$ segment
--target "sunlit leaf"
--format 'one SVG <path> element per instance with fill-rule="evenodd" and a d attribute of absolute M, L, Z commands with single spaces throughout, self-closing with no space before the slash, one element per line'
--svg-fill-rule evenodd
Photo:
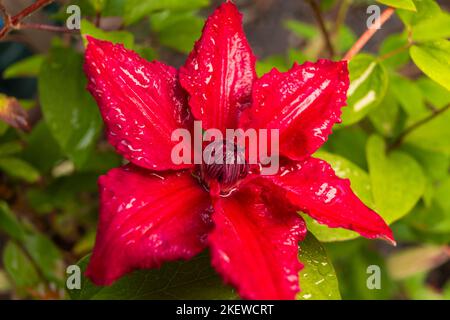
<path fill-rule="evenodd" d="M 409 212 L 414 206 L 423 194 L 425 189 L 425 178 L 422 170 L 420 166 L 415 160 L 405 153 L 400 151 L 392 151 L 386 154 L 386 145 L 382 138 L 375 135 L 369 138 L 367 145 L 367 158 L 369 166 L 369 173 L 372 185 L 372 191 L 375 204 L 375 208 L 381 215 L 387 223 L 391 223 L 397 220 Z"/>
<path fill-rule="evenodd" d="M 40 68 L 45 58 L 43 55 L 35 55 L 30 57 L 29 57 L 19 61 L 11 65 L 3 71 L 3 78 L 7 79 L 19 77 L 37 77 L 39 73 Z"/>
<path fill-rule="evenodd" d="M 429 77 L 450 91 L 450 42 L 446 40 L 437 41 L 415 45 L 410 48 L 410 55 L 416 65 L 420 69 Z"/>

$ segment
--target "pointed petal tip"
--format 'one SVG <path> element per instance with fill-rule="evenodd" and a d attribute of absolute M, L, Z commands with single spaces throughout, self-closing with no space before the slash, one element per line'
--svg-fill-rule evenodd
<path fill-rule="evenodd" d="M 394 238 L 392 234 L 392 233 L 388 235 L 380 235 L 379 238 L 380 239 L 384 241 L 385 241 L 391 245 L 395 247 L 397 246 L 397 243 Z"/>

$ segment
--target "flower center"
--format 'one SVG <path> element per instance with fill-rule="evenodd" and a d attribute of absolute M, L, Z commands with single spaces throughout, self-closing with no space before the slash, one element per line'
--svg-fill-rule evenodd
<path fill-rule="evenodd" d="M 245 160 L 245 154 L 244 150 L 233 143 L 225 140 L 220 141 L 215 141 L 206 146 L 203 152 L 203 161 L 200 167 L 200 177 L 204 185 L 209 188 L 211 182 L 215 181 L 219 183 L 221 192 L 224 193 L 228 193 L 236 184 L 236 183 L 247 175 L 249 171 L 249 166 Z"/>

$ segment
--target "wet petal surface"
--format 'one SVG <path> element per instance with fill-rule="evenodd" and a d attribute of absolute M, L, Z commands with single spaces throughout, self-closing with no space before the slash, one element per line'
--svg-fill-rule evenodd
<path fill-rule="evenodd" d="M 253 90 L 253 104 L 251 108 L 245 110 L 241 120 L 241 126 L 245 128 L 258 128 L 279 129 L 280 137 L 280 153 L 292 159 L 302 159 L 311 155 L 326 141 L 333 125 L 340 121 L 341 109 L 346 103 L 346 93 L 349 85 L 347 63 L 346 61 L 334 62 L 327 60 L 320 60 L 316 63 L 307 62 L 302 65 L 295 65 L 288 71 L 283 73 L 274 69 L 256 81 Z"/>
<path fill-rule="evenodd" d="M 188 171 L 183 171 L 158 175 L 132 165 L 111 170 L 99 180 L 101 208 L 96 243 L 86 274 L 98 285 L 108 285 L 121 276 L 135 269 L 158 267 L 163 262 L 178 259 L 188 259 L 199 253 L 206 245 L 207 234 L 212 226 L 210 215 L 212 209 L 208 194 L 202 189 Z"/>
<path fill-rule="evenodd" d="M 202 120 L 204 129 L 215 128 L 225 132 L 225 128 L 236 128 L 239 110 L 250 104 L 252 83 L 256 77 L 255 70 L 255 59 L 242 28 L 242 17 L 233 3 L 225 2 L 207 19 L 202 35 L 189 56 L 184 66 L 180 70 L 180 80 L 182 85 L 190 95 L 189 104 L 196 119 Z"/>
<path fill-rule="evenodd" d="M 213 265 L 224 278 L 228 282 L 232 283 L 238 290 L 241 297 L 248 299 L 294 299 L 299 287 L 298 273 L 303 266 L 298 259 L 298 242 L 303 239 L 306 233 L 306 228 L 304 222 L 294 209 L 273 197 L 268 198 L 268 195 L 257 188 L 245 188 L 226 198 L 216 198 L 214 205 L 215 210 L 213 217 L 215 227 L 209 238 Z"/>
<path fill-rule="evenodd" d="M 108 139 L 118 152 L 136 165 L 156 170 L 177 169 L 188 165 L 175 165 L 171 159 L 171 151 L 176 142 L 171 142 L 171 137 L 173 130 L 187 126 L 189 117 L 186 97 L 178 82 L 177 70 L 158 62 L 148 62 L 121 45 L 115 45 L 109 42 L 90 38 L 85 57 L 85 72 L 88 78 L 88 89 L 97 101 L 106 126 Z"/>
<path fill-rule="evenodd" d="M 342 179 L 337 177 L 334 171 L 328 163 L 319 159 L 311 158 L 307 160 L 282 167 L 279 175 L 264 178 L 271 181 L 283 189 L 288 200 L 302 211 L 308 214 L 320 223 L 325 224 L 330 227 L 339 227 L 353 230 L 368 238 L 382 238 L 395 243 L 392 233 L 389 227 L 378 214 L 366 206 L 353 192 L 350 187 L 350 181 L 347 179 Z"/>

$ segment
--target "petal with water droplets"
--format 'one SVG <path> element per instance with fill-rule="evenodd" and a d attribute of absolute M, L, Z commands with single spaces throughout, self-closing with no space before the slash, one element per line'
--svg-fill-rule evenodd
<path fill-rule="evenodd" d="M 96 242 L 87 272 L 92 281 L 99 285 L 108 285 L 124 274 L 136 269 L 157 267 L 163 262 L 178 259 L 188 259 L 199 253 L 206 245 L 207 235 L 212 225 L 210 214 L 212 209 L 208 193 L 202 189 L 188 171 L 180 171 L 158 175 L 132 165 L 113 169 L 99 179 L 100 195 L 100 216 Z"/>
<path fill-rule="evenodd" d="M 137 165 L 155 170 L 178 169 L 189 165 L 175 165 L 171 159 L 171 151 L 176 142 L 171 142 L 171 136 L 174 129 L 186 127 L 189 117 L 186 96 L 178 82 L 177 70 L 158 62 L 148 62 L 130 50 L 125 49 L 122 45 L 118 45 L 88 37 L 89 41 L 85 56 L 85 72 L 89 81 L 87 87 L 98 103 L 106 126 L 108 139 L 118 152 Z"/>
<path fill-rule="evenodd" d="M 242 128 L 257 128 L 278 129 L 280 137 L 280 153 L 292 159 L 298 160 L 308 157 L 318 149 L 327 139 L 333 125 L 340 121 L 341 109 L 346 103 L 346 94 L 349 84 L 347 61 L 335 62 L 327 60 L 320 60 L 316 63 L 307 62 L 302 65 L 295 65 L 288 71 L 283 73 L 274 69 L 256 81 L 253 90 L 253 104 L 251 108 L 245 110 L 240 120 Z"/>
<path fill-rule="evenodd" d="M 196 119 L 202 120 L 204 129 L 215 128 L 223 131 L 227 128 L 235 128 L 237 124 L 238 112 L 243 108 L 249 105 L 251 97 L 251 90 L 253 82 L 256 77 L 255 70 L 255 59 L 242 28 L 242 17 L 233 3 L 225 2 L 207 20 L 201 37 L 197 42 L 185 64 L 180 70 L 180 80 L 182 85 L 190 95 L 189 104 Z"/>
<path fill-rule="evenodd" d="M 249 299 L 294 299 L 296 294 L 299 290 L 299 283 L 298 274 L 302 266 L 298 259 L 298 242 L 303 239 L 306 233 L 306 228 L 304 222 L 294 209 L 276 200 L 273 194 L 269 197 L 266 192 L 253 188 L 244 188 L 226 198 L 219 198 L 215 200 L 213 218 L 215 226 L 209 238 L 213 266 L 222 274 L 226 281 L 232 283 L 237 289 L 241 297 Z"/>
<path fill-rule="evenodd" d="M 304 212 L 308 214 L 320 223 L 325 224 L 333 228 L 339 227 L 353 230 L 368 238 L 381 238 L 389 241 L 395 243 L 392 232 L 389 227 L 378 214 L 366 206 L 353 192 L 350 187 L 350 180 L 337 177 L 334 171 L 328 163 L 322 160 L 313 158 L 307 160 L 291 164 L 280 168 L 280 174 L 276 176 L 270 176 L 264 177 L 283 189 L 288 201 Z"/>

